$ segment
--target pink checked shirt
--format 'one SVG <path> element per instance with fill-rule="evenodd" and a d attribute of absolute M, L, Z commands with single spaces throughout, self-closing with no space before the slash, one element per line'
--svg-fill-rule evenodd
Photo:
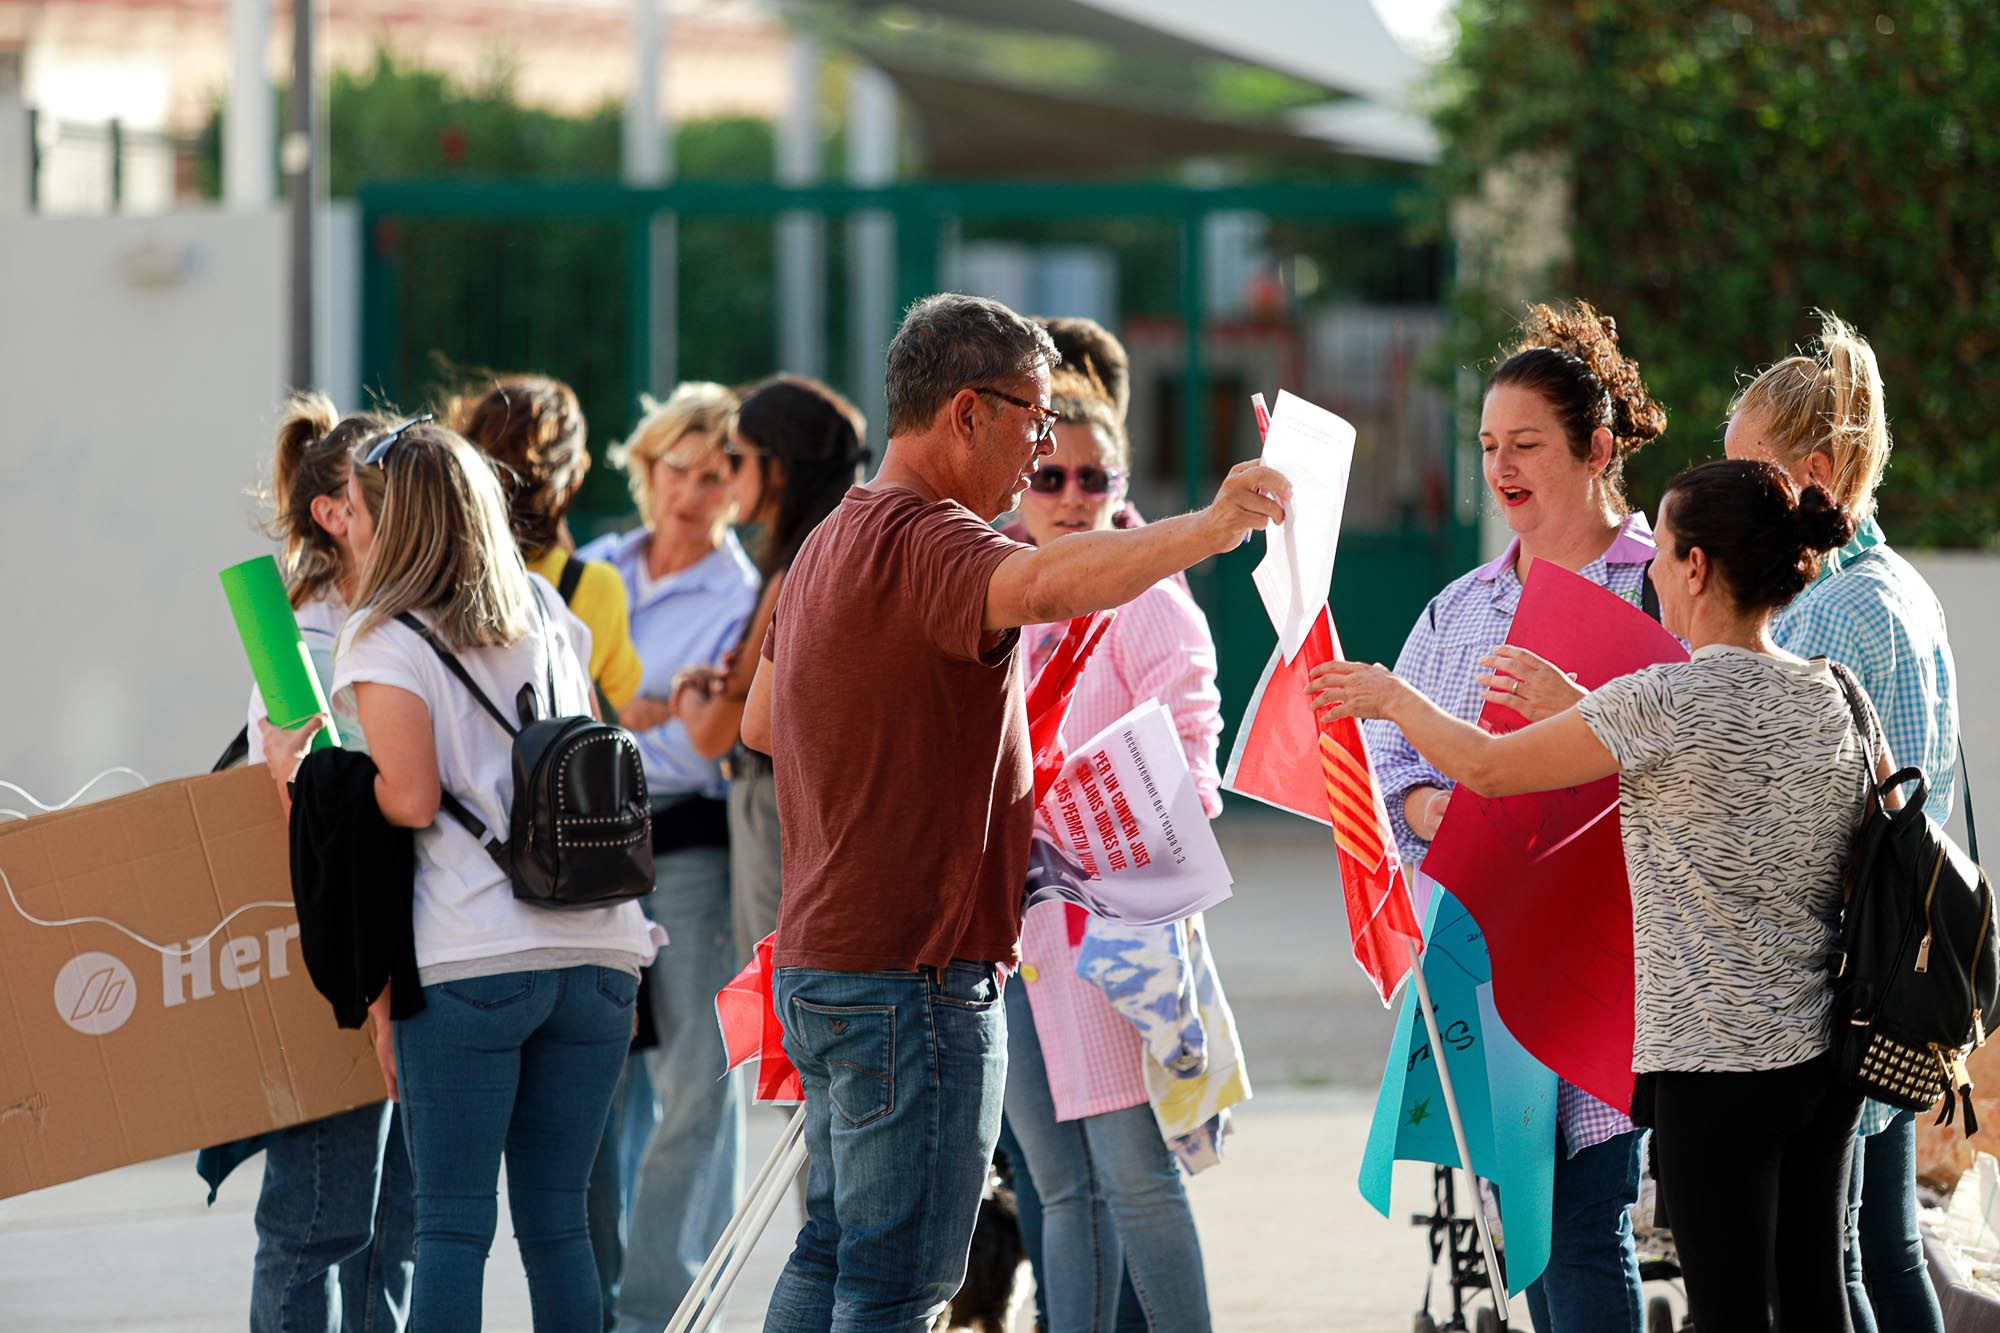
<path fill-rule="evenodd" d="M 1065 747 L 1081 745 L 1146 700 L 1158 699 L 1172 715 L 1200 798 L 1211 818 L 1220 810 L 1217 746 L 1222 724 L 1216 678 L 1216 651 L 1205 616 L 1178 579 L 1160 582 L 1121 609 L 1085 669 L 1063 729 Z M 1023 926 L 1019 980 L 1025 983 L 1045 1061 L 1057 1120 L 1066 1121 L 1146 1103 L 1140 1032 L 1114 1010 L 1098 987 L 1076 976 L 1077 947 L 1071 944 L 1065 903 L 1040 903 L 1029 911 Z M 1043 625 L 1024 629 L 1030 672 L 1040 667 L 1059 640 L 1063 625 Z"/>

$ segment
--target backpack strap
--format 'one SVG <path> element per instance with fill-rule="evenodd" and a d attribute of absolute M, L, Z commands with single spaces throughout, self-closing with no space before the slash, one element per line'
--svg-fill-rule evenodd
<path fill-rule="evenodd" d="M 1963 795 L 1968 847 L 1969 854 L 1975 865 L 1981 865 L 1979 853 L 1968 769 L 1961 739 L 1958 748 L 1960 779 L 1960 788 Z"/>
<path fill-rule="evenodd" d="M 249 748 L 248 739 L 248 728 L 246 724 L 232 739 L 209 771 L 214 774 L 234 767 L 246 760 Z"/>
<path fill-rule="evenodd" d="M 559 716 L 554 668 L 554 630 L 539 590 L 531 579 L 529 587 L 541 632 L 545 670 L 547 718 L 553 718 Z M 565 569 L 577 567 L 573 559 Z"/>
<path fill-rule="evenodd" d="M 1865 772 L 1867 776 L 1871 799 L 1879 803 L 1881 794 L 1878 790 L 1875 744 L 1875 737 L 1869 726 L 1869 712 L 1864 708 L 1860 684 L 1842 663 L 1826 657 L 1815 657 L 1814 661 L 1824 661 L 1845 697 L 1854 727 L 1861 737 Z"/>
<path fill-rule="evenodd" d="M 473 812 L 447 790 L 440 788 L 440 809 L 449 816 L 483 845 L 490 857 L 504 870 L 509 869 L 508 846 L 489 831 Z"/>
<path fill-rule="evenodd" d="M 519 730 L 491 700 L 473 679 L 456 656 L 443 646 L 427 626 L 411 613 L 404 612 L 397 615 L 396 620 L 417 634 L 436 654 L 451 673 L 459 680 L 478 702 L 510 736 L 517 736 Z"/>
<path fill-rule="evenodd" d="M 566 606 L 572 605 L 575 593 L 580 583 L 585 563 L 572 554 L 567 560 L 556 586 L 559 595 Z"/>
<path fill-rule="evenodd" d="M 458 658 L 443 646 L 426 625 L 411 613 L 405 612 L 396 617 L 397 621 L 417 634 L 437 655 L 446 667 L 510 736 L 519 734 L 517 730 L 472 678 Z M 490 832 L 471 810 L 448 790 L 440 787 L 440 810 L 451 817 L 473 837 L 504 870 L 508 865 L 506 844 Z"/>
<path fill-rule="evenodd" d="M 1863 741 L 1864 768 L 1870 785 L 1871 799 L 1880 807 L 1885 796 L 1907 783 L 1916 782 L 1915 790 L 1904 802 L 1902 809 L 1910 816 L 1921 810 L 1928 797 L 1928 780 L 1920 768 L 1909 766 L 1896 770 L 1885 780 L 1878 780 L 1876 762 L 1878 743 L 1885 748 L 1886 738 L 1858 680 L 1844 664 L 1829 658 L 1815 657 L 1814 661 L 1825 661 L 1846 697 L 1852 720 Z"/>

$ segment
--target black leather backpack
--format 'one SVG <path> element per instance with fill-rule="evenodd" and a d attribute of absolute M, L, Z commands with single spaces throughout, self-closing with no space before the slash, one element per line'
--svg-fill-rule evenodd
<path fill-rule="evenodd" d="M 1964 1054 L 1986 1041 L 1988 1025 L 2000 1009 L 2000 966 L 1996 966 L 1995 905 L 1991 884 L 1978 863 L 1969 792 L 1966 796 L 1969 856 L 1923 810 L 1928 785 L 1920 768 L 1904 768 L 1877 785 L 1873 754 L 1869 755 L 1870 796 L 1853 847 L 1834 975 L 1833 1055 L 1843 1080 L 1878 1100 L 1910 1110 L 1924 1110 L 1944 1098 L 1938 1124 L 1950 1123 L 1960 1102 L 1967 1136 L 1978 1131 Z M 1844 666 L 1832 665 L 1863 737 L 1872 735 L 1857 683 Z M 1916 785 L 1901 809 L 1889 811 L 1883 798 L 1907 781 Z"/>
<path fill-rule="evenodd" d="M 648 792 L 636 744 L 628 731 L 587 716 L 545 717 L 533 683 L 524 684 L 516 696 L 517 726 L 486 696 L 459 661 L 416 616 L 404 612 L 396 618 L 422 638 L 490 716 L 513 738 L 512 763 L 514 791 L 507 842 L 497 839 L 461 800 L 443 791 L 440 807 L 478 840 L 507 874 L 516 899 L 551 909 L 596 908 L 642 897 L 655 887 Z M 553 631 L 538 592 L 532 594 L 543 632 L 549 711 L 554 712 Z"/>

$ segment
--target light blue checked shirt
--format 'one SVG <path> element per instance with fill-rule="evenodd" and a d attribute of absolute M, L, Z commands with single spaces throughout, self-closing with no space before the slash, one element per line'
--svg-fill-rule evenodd
<path fill-rule="evenodd" d="M 1514 567 L 1520 544 L 1516 538 L 1501 556 L 1461 576 L 1438 594 L 1418 618 L 1398 658 L 1395 673 L 1456 718 L 1475 722 L 1482 707 L 1479 658 L 1505 642 L 1523 589 Z M 1380 720 L 1363 723 L 1365 736 L 1404 864 L 1419 867 L 1429 845 L 1410 828 L 1403 810 L 1405 794 L 1419 785 L 1448 789 L 1454 784 L 1422 757 L 1394 725 Z M 1638 606 L 1646 567 L 1658 550 L 1644 514 L 1629 514 L 1605 552 L 1577 572 Z M 1569 1155 L 1634 1128 L 1628 1117 L 1563 1080 L 1558 1089 L 1558 1119 Z"/>
<path fill-rule="evenodd" d="M 1929 782 L 1925 811 L 1941 825 L 1949 818 L 1956 793 L 1959 732 L 1955 670 L 1941 605 L 1921 575 L 1889 546 L 1880 525 L 1871 516 L 1846 547 L 1829 557 L 1818 579 L 1774 619 L 1773 636 L 1778 645 L 1802 657 L 1824 656 L 1848 666 L 1863 685 L 1881 722 L 1895 767 L 1920 766 Z M 1872 1100 L 1864 1105 L 1859 1130 L 1864 1135 L 1880 1132 L 1899 1110 Z"/>

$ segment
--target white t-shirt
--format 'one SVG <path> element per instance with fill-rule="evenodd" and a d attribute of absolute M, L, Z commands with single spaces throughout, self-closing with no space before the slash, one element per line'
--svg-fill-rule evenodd
<path fill-rule="evenodd" d="M 631 955 L 640 967 L 652 961 L 656 948 L 651 926 L 635 900 L 604 908 L 558 911 L 518 902 L 501 867 L 459 822 L 441 813 L 432 826 L 417 833 L 414 928 L 419 970 L 543 949 L 602 950 Z M 429 709 L 441 783 L 491 829 L 504 838 L 512 800 L 512 739 L 416 633 L 393 620 L 358 634 L 363 617 L 357 615 L 341 632 L 334 670 L 335 716 L 351 704 L 353 687 L 361 682 L 394 686 L 418 696 Z M 531 617 L 529 634 L 513 646 L 472 648 L 457 654 L 467 671 L 496 705 L 510 713 L 522 684 L 533 682 L 538 699 L 547 696 L 547 667 L 540 621 Z M 583 663 L 589 660 L 590 634 L 545 581 L 531 573 L 530 582 L 543 605 L 554 634 L 555 715 L 589 714 L 591 689 Z"/>
<path fill-rule="evenodd" d="M 331 698 L 335 647 L 349 611 L 337 590 L 329 587 L 319 596 L 296 608 L 295 613 L 303 641 L 322 690 Z M 248 764 L 262 763 L 265 757 L 259 722 L 269 717 L 259 688 L 253 685 L 248 708 Z M 366 753 L 368 748 L 351 709 L 344 715 L 336 713 L 335 722 L 344 747 Z"/>
<path fill-rule="evenodd" d="M 1636 994 L 1634 1071 L 1744 1072 L 1782 1068 L 1812 1059 L 1829 1048 L 1831 994 L 1828 966 L 1839 916 L 1844 872 L 1881 742 L 1857 732 L 1844 694 L 1824 661 L 1797 662 L 1724 645 L 1709 645 L 1685 662 L 1656 666 L 1610 681 L 1579 702 L 1579 715 L 1620 764 L 1620 820 L 1633 900 Z"/>

